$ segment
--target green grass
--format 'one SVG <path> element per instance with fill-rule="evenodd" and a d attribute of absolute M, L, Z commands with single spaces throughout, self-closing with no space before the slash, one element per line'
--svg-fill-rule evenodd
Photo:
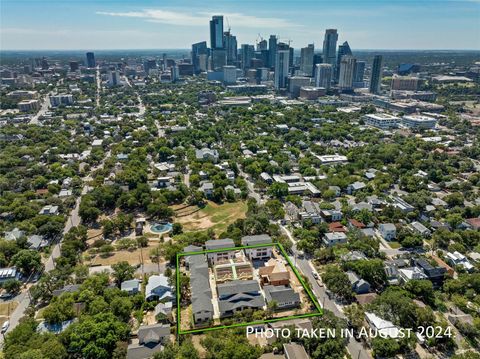
<path fill-rule="evenodd" d="M 399 242 L 393 241 L 389 241 L 388 243 L 391 248 L 393 249 L 397 249 L 402 247 L 402 246 Z"/>

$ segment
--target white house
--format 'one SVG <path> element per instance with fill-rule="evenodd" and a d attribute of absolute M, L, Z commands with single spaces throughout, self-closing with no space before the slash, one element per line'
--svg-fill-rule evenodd
<path fill-rule="evenodd" d="M 163 275 L 153 275 L 149 277 L 148 282 L 146 286 L 145 293 L 145 298 L 148 302 L 148 300 L 171 301 L 174 297 L 173 291 L 171 286 L 167 277 Z"/>
<path fill-rule="evenodd" d="M 241 240 L 242 246 L 249 246 L 265 244 L 270 246 L 255 248 L 249 248 L 245 249 L 245 254 L 250 260 L 255 259 L 264 258 L 268 258 L 272 256 L 272 239 L 269 235 L 265 234 L 260 235 L 244 236 Z"/>
<path fill-rule="evenodd" d="M 228 238 L 224 238 L 226 239 L 210 240 L 206 241 L 205 246 L 206 250 L 219 250 L 225 248 L 231 248 L 235 247 L 233 240 Z M 233 251 L 221 251 L 215 252 L 207 253 L 207 257 L 209 262 L 215 264 L 219 262 L 228 260 L 233 259 L 235 252 Z"/>
<path fill-rule="evenodd" d="M 390 223 L 379 224 L 379 231 L 382 237 L 386 240 L 390 241 L 396 239 L 396 228 L 394 224 Z"/>
<path fill-rule="evenodd" d="M 322 239 L 325 245 L 329 247 L 334 245 L 347 243 L 347 237 L 345 233 L 341 232 L 329 232 L 324 234 L 323 239 Z"/>

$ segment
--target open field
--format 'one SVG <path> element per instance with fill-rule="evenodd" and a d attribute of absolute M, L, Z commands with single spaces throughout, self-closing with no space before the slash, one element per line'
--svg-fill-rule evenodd
<path fill-rule="evenodd" d="M 0 325 L 1 325 L 8 320 L 8 316 L 13 312 L 18 305 L 19 303 L 15 301 L 11 301 L 11 302 L 0 303 Z"/>
<path fill-rule="evenodd" d="M 239 219 L 245 218 L 247 209 L 247 205 L 245 201 L 243 201 L 232 203 L 225 203 L 220 205 L 209 201 L 205 207 L 199 210 L 198 207 L 191 206 L 187 207 L 175 207 L 172 209 L 176 210 L 177 216 L 174 221 L 181 224 L 188 231 L 197 231 L 209 229 L 211 228 L 218 234 L 226 230 L 227 226 Z"/>

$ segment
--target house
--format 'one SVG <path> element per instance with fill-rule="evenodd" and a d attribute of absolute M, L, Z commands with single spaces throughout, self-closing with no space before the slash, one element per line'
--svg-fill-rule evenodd
<path fill-rule="evenodd" d="M 458 308 L 456 307 L 452 307 L 454 308 L 449 308 L 449 312 L 447 316 L 449 321 L 454 325 L 457 327 L 463 325 L 468 324 L 472 327 L 474 325 L 474 321 L 473 317 L 469 314 L 467 314 L 462 311 Z"/>
<path fill-rule="evenodd" d="M 8 280 L 14 279 L 18 279 L 20 278 L 20 274 L 15 267 L 12 267 L 8 268 L 1 268 L 0 271 L 0 284 Z"/>
<path fill-rule="evenodd" d="M 319 214 L 320 212 L 320 208 L 319 210 L 318 204 L 311 201 L 303 201 L 302 203 L 303 211 L 300 211 L 299 216 L 303 223 L 306 220 L 310 220 L 313 224 L 317 224 L 320 223 L 321 219 Z"/>
<path fill-rule="evenodd" d="M 347 271 L 347 275 L 351 284 L 352 288 L 353 291 L 357 294 L 364 294 L 369 292 L 370 290 L 370 284 L 366 281 L 361 278 L 355 273 L 351 271 Z"/>
<path fill-rule="evenodd" d="M 268 173 L 264 172 L 263 171 L 260 175 L 260 177 L 264 182 L 268 184 L 272 184 L 273 183 L 273 179 Z"/>
<path fill-rule="evenodd" d="M 479 230 L 480 228 L 480 217 L 478 218 L 472 218 L 466 219 L 466 222 L 470 225 L 472 229 L 477 230 Z"/>
<path fill-rule="evenodd" d="M 226 238 L 225 239 L 209 240 L 205 242 L 205 246 L 206 250 L 217 250 L 225 248 L 234 248 L 235 245 L 232 239 Z M 207 253 L 207 258 L 210 263 L 215 264 L 219 262 L 228 260 L 234 258 L 235 252 L 230 250 L 230 251 L 217 252 Z"/>
<path fill-rule="evenodd" d="M 246 309 L 263 309 L 265 302 L 260 290 L 259 283 L 255 280 L 235 280 L 230 282 L 222 283 L 217 285 L 218 303 L 220 313 L 220 317 L 227 317 L 232 315 L 236 312 Z"/>
<path fill-rule="evenodd" d="M 28 245 L 30 249 L 39 249 L 48 246 L 49 242 L 43 237 L 39 235 L 32 235 L 28 237 L 27 242 Z"/>
<path fill-rule="evenodd" d="M 324 234 L 323 239 L 322 239 L 325 245 L 329 247 L 332 246 L 339 244 L 343 244 L 347 243 L 347 237 L 345 233 L 341 232 L 328 232 Z"/>
<path fill-rule="evenodd" d="M 219 157 L 218 151 L 214 149 L 202 148 L 203 149 L 198 149 L 195 151 L 195 155 L 197 160 L 202 160 L 216 162 L 218 161 Z"/>
<path fill-rule="evenodd" d="M 365 312 L 365 318 L 371 329 L 383 337 L 397 338 L 399 334 L 399 328 L 395 326 L 392 322 L 385 320 L 379 317 L 375 314 L 371 312 Z"/>
<path fill-rule="evenodd" d="M 336 186 L 329 186 L 328 188 L 329 190 L 334 192 L 335 197 L 339 197 L 341 195 L 341 191 L 340 187 Z"/>
<path fill-rule="evenodd" d="M 213 183 L 209 182 L 203 182 L 200 188 L 200 192 L 201 190 L 204 194 L 206 198 L 211 198 L 213 195 L 214 186 Z"/>
<path fill-rule="evenodd" d="M 421 269 L 423 272 L 432 283 L 435 288 L 442 287 L 446 271 L 445 268 L 439 266 L 435 267 L 423 258 L 419 258 L 413 260 L 414 265 Z"/>
<path fill-rule="evenodd" d="M 245 251 L 246 256 L 251 260 L 256 259 L 264 258 L 268 258 L 272 256 L 272 238 L 267 234 L 263 234 L 259 235 L 246 236 L 242 237 L 241 242 L 242 246 L 249 246 L 260 245 L 264 244 L 268 245 L 267 247 L 253 248 L 246 248 Z"/>
<path fill-rule="evenodd" d="M 25 236 L 25 232 L 22 230 L 17 229 L 19 228 L 15 228 L 11 231 L 8 231 L 4 232 L 4 236 L 5 240 L 11 241 L 12 240 L 16 240 L 20 239 Z"/>
<path fill-rule="evenodd" d="M 271 285 L 275 286 L 280 285 L 288 285 L 290 282 L 290 275 L 284 263 L 280 259 L 271 258 L 264 266 L 259 268 L 258 275 L 260 277 L 260 281 L 262 285 Z"/>
<path fill-rule="evenodd" d="M 427 277 L 420 268 L 416 267 L 407 267 L 409 268 L 404 268 L 398 269 L 398 276 L 400 280 L 404 283 L 406 283 L 410 281 L 411 280 L 418 280 L 427 279 Z"/>
<path fill-rule="evenodd" d="M 392 204 L 395 207 L 406 213 L 407 213 L 411 212 L 415 210 L 415 207 L 414 207 L 399 197 L 395 196 L 391 196 Z"/>
<path fill-rule="evenodd" d="M 126 292 L 131 295 L 136 294 L 140 292 L 140 281 L 136 279 L 131 279 L 133 280 L 128 280 L 121 283 L 121 290 Z"/>
<path fill-rule="evenodd" d="M 59 296 L 64 293 L 72 293 L 77 291 L 80 289 L 80 285 L 67 285 L 62 288 L 54 290 L 53 289 L 52 295 L 55 297 Z"/>
<path fill-rule="evenodd" d="M 321 210 L 320 213 L 322 218 L 327 222 L 334 222 L 341 221 L 343 216 L 341 211 L 337 210 Z"/>
<path fill-rule="evenodd" d="M 457 251 L 456 251 L 452 253 L 448 252 L 446 254 L 446 258 L 449 263 L 453 266 L 458 266 L 463 267 L 466 271 L 470 272 L 474 270 L 475 268 L 468 260 L 465 256 Z"/>
<path fill-rule="evenodd" d="M 67 189 L 63 189 L 59 192 L 58 196 L 59 198 L 63 198 L 67 197 L 72 196 L 73 193 L 72 190 Z"/>
<path fill-rule="evenodd" d="M 362 201 L 363 202 L 356 203 L 352 205 L 352 212 L 358 212 L 364 210 L 371 212 L 373 211 L 373 206 L 369 203 Z"/>
<path fill-rule="evenodd" d="M 364 253 L 355 250 L 348 253 L 341 255 L 341 260 L 346 262 L 349 261 L 363 260 L 367 258 Z"/>
<path fill-rule="evenodd" d="M 366 227 L 365 224 L 364 224 L 353 218 L 352 218 L 347 221 L 349 222 L 348 224 L 350 228 L 355 228 L 360 230 L 365 228 Z"/>
<path fill-rule="evenodd" d="M 277 309 L 297 308 L 300 304 L 300 295 L 293 290 L 290 286 L 284 285 L 277 286 L 269 285 L 265 285 L 264 288 L 265 297 L 267 304 L 274 302 L 277 304 Z"/>
<path fill-rule="evenodd" d="M 287 343 L 283 344 L 284 351 L 286 359 L 308 359 L 310 358 L 307 353 L 303 345 L 293 342 L 289 343 Z"/>
<path fill-rule="evenodd" d="M 358 191 L 363 189 L 366 188 L 366 184 L 363 182 L 357 181 L 347 186 L 347 194 L 351 195 Z"/>
<path fill-rule="evenodd" d="M 382 237 L 386 240 L 391 241 L 396 239 L 396 228 L 394 224 L 390 223 L 379 224 L 379 231 Z"/>
<path fill-rule="evenodd" d="M 172 287 L 169 283 L 169 279 L 163 275 L 153 275 L 148 278 L 148 282 L 145 289 L 145 299 L 148 301 L 155 300 L 164 301 L 162 302 L 171 301 L 174 297 Z"/>
<path fill-rule="evenodd" d="M 348 229 L 340 222 L 333 222 L 329 224 L 328 227 L 329 232 L 340 232 L 344 233 L 348 232 Z"/>
<path fill-rule="evenodd" d="M 197 325 L 210 322 L 213 318 L 214 310 L 212 302 L 212 292 L 209 279 L 209 271 L 206 256 L 202 254 L 198 254 L 185 257 L 190 271 L 190 284 L 192 308 L 192 313 L 194 324 Z"/>
<path fill-rule="evenodd" d="M 161 318 L 165 318 L 169 320 L 172 320 L 172 310 L 173 304 L 172 302 L 168 302 L 164 303 L 160 302 L 156 306 L 154 310 L 154 314 L 156 319 L 160 321 L 161 321 Z"/>
<path fill-rule="evenodd" d="M 421 223 L 416 221 L 415 221 L 410 224 L 410 228 L 415 232 L 421 235 L 422 236 L 426 237 L 431 235 L 431 231 Z"/>
<path fill-rule="evenodd" d="M 138 334 L 138 342 L 136 341 L 128 345 L 127 350 L 127 359 L 145 359 L 153 357 L 155 353 L 162 351 L 164 345 L 168 342 L 170 335 L 170 325 L 166 324 L 156 324 L 152 325 L 139 326 Z"/>
<path fill-rule="evenodd" d="M 44 215 L 57 215 L 59 214 L 59 210 L 58 206 L 50 205 L 46 205 L 40 210 L 39 214 Z"/>

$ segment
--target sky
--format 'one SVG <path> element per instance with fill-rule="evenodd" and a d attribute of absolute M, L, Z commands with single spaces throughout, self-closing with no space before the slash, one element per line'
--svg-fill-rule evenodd
<path fill-rule="evenodd" d="M 262 37 L 268 39 L 270 34 L 278 35 L 281 40 L 291 40 L 292 47 L 299 48 L 313 42 L 316 48 L 321 48 L 325 29 L 330 28 L 338 29 L 340 43 L 347 40 L 352 49 L 467 49 L 480 50 L 480 0 L 328 0 L 156 0 L 0 0 L 0 50 L 25 50 L 168 49 L 188 49 L 193 43 L 209 39 L 209 21 L 212 15 L 225 15 L 224 28 L 230 27 L 239 44 L 246 43 L 253 44 Z"/>

